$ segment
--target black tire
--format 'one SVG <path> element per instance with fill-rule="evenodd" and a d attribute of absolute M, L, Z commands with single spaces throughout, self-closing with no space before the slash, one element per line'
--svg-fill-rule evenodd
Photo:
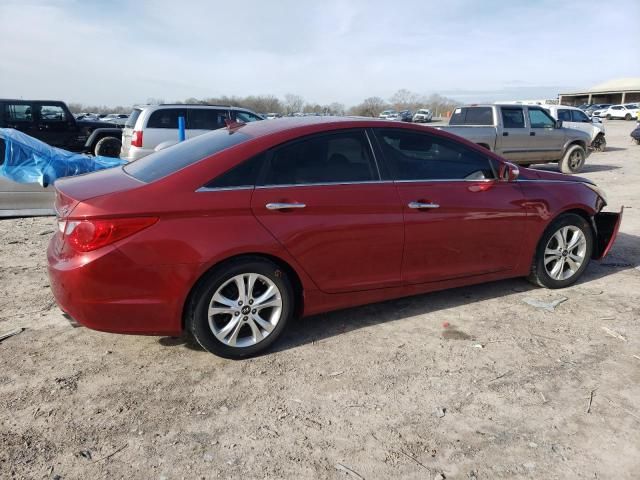
<path fill-rule="evenodd" d="M 97 156 L 101 156 L 117 158 L 120 156 L 121 147 L 122 145 L 121 140 L 115 137 L 102 137 L 96 144 L 94 150 L 94 154 Z"/>
<path fill-rule="evenodd" d="M 210 272 L 201 280 L 192 297 L 187 311 L 186 322 L 186 329 L 203 348 L 209 352 L 225 358 L 234 359 L 246 358 L 261 353 L 270 347 L 280 336 L 294 313 L 294 295 L 291 283 L 285 271 L 271 261 L 257 257 L 247 257 L 223 264 Z M 231 279 L 241 274 L 258 274 L 270 280 L 278 289 L 282 303 L 281 311 L 279 319 L 271 332 L 265 335 L 263 339 L 249 346 L 232 346 L 218 339 L 209 324 L 209 306 L 215 293 Z M 246 334 L 252 332 L 249 323 L 238 328 L 239 332 Z M 246 312 L 241 314 L 235 322 L 242 324 L 242 319 L 247 320 L 251 313 Z M 230 323 L 234 318 L 230 313 L 226 320 Z M 237 333 L 237 337 L 241 339 L 248 338 Z M 242 307 L 247 308 L 248 302 Z"/>
<path fill-rule="evenodd" d="M 604 117 L 608 120 L 612 120 L 610 119 L 612 118 L 610 114 L 608 114 Z"/>
<path fill-rule="evenodd" d="M 632 119 L 632 118 L 631 114 L 627 113 L 624 118 L 628 121 Z"/>
<path fill-rule="evenodd" d="M 543 287 L 553 289 L 564 288 L 576 282 L 587 268 L 593 251 L 594 236 L 593 231 L 590 225 L 584 218 L 579 215 L 570 213 L 559 215 L 547 228 L 543 234 L 537 246 L 528 280 L 534 284 Z M 545 252 L 552 237 L 564 227 L 575 227 L 579 229 L 584 236 L 586 242 L 584 259 L 577 270 L 567 278 L 563 279 L 555 279 L 548 273 L 545 267 Z M 560 267 L 564 272 L 565 265 L 564 264 Z M 566 259 L 567 254 L 560 255 Z M 551 268 L 553 262 L 548 262 Z M 568 263 L 565 266 L 570 267 Z"/>
<path fill-rule="evenodd" d="M 593 149 L 599 152 L 604 152 L 606 148 L 607 145 L 605 135 L 601 133 L 595 138 L 593 142 Z"/>
<path fill-rule="evenodd" d="M 559 163 L 559 167 L 562 173 L 571 174 L 579 173 L 582 169 L 586 160 L 586 153 L 583 147 L 579 145 L 572 145 L 567 150 Z"/>

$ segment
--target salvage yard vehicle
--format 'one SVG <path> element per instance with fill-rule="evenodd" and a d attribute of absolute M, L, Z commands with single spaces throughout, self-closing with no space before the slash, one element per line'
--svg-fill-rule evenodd
<path fill-rule="evenodd" d="M 245 123 L 263 120 L 263 117 L 247 109 L 229 106 L 172 104 L 163 104 L 159 105 L 145 105 L 134 108 L 124 126 L 121 145 L 120 157 L 132 161 L 142 158 L 156 151 L 178 143 L 178 121 L 179 117 L 185 118 L 186 139 L 190 139 L 216 129 L 225 127 L 228 121 Z"/>
<path fill-rule="evenodd" d="M 636 103 L 631 104 L 611 105 L 605 112 L 600 114 L 601 118 L 603 115 L 607 120 L 616 119 L 623 119 L 629 121 L 637 118 L 639 109 L 639 105 Z"/>
<path fill-rule="evenodd" d="M 542 107 L 537 105 L 494 104 L 490 105 L 473 105 L 455 108 L 448 126 L 435 128 L 455 134 L 493 151 L 514 163 L 526 166 L 543 163 L 558 162 L 560 170 L 564 173 L 579 173 L 583 167 L 589 152 L 588 147 L 591 143 L 590 134 L 563 126 L 562 120 L 556 120 Z"/>
<path fill-rule="evenodd" d="M 591 259 L 605 256 L 615 240 L 622 213 L 603 212 L 605 194 L 589 180 L 541 170 L 521 169 L 488 150 L 449 133 L 411 123 L 332 117 L 305 117 L 231 125 L 155 153 L 123 167 L 57 181 L 55 185 L 59 228 L 48 246 L 48 269 L 53 293 L 62 310 L 86 327 L 111 332 L 174 336 L 189 331 L 204 349 L 227 358 L 240 358 L 260 353 L 276 341 L 292 318 L 399 297 L 525 275 L 535 284 L 550 288 L 568 287 L 581 277 Z"/>
<path fill-rule="evenodd" d="M 384 110 L 379 114 L 378 118 L 385 119 L 393 119 L 397 117 L 397 112 L 394 110 Z"/>
<path fill-rule="evenodd" d="M 574 107 L 562 105 L 549 105 L 544 107 L 551 115 L 554 119 L 562 121 L 564 127 L 580 130 L 590 135 L 591 141 L 590 146 L 593 150 L 601 152 L 606 149 L 605 127 L 601 121 L 596 118 L 590 119 L 581 109 Z"/>
<path fill-rule="evenodd" d="M 413 122 L 418 123 L 424 123 L 431 122 L 433 117 L 432 112 L 428 109 L 421 109 L 417 110 L 413 117 Z"/>
<path fill-rule="evenodd" d="M 0 99 L 0 128 L 13 128 L 53 146 L 74 152 L 87 153 L 97 155 L 117 157 L 120 149 L 120 139 L 123 130 L 117 125 L 95 119 L 94 121 L 76 120 L 64 102 L 47 100 L 30 100 Z"/>

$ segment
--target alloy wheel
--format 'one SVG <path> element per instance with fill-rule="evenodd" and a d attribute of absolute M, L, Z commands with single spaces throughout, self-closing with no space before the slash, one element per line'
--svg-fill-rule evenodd
<path fill-rule="evenodd" d="M 581 150 L 580 149 L 576 149 L 570 154 L 569 161 L 569 166 L 572 171 L 578 169 L 581 165 L 583 161 L 583 154 Z"/>
<path fill-rule="evenodd" d="M 550 277 L 556 280 L 567 280 L 577 273 L 585 260 L 587 248 L 587 242 L 584 234 L 581 229 L 575 226 L 566 226 L 561 228 L 552 235 L 545 248 L 544 257 L 544 264 L 546 272 Z"/>
<path fill-rule="evenodd" d="M 235 276 L 224 282 L 215 292 L 210 301 L 208 311 L 208 320 L 211 331 L 218 340 L 228 346 L 241 348 L 253 346 L 265 339 L 276 327 L 282 316 L 283 301 L 281 293 L 275 283 L 265 276 L 255 273 L 244 273 Z"/>

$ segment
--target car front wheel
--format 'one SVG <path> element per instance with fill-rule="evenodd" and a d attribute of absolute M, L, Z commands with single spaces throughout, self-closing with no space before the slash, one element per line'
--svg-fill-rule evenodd
<path fill-rule="evenodd" d="M 273 262 L 258 258 L 251 258 L 232 262 L 215 269 L 206 276 L 192 297 L 191 306 L 186 321 L 188 330 L 199 344 L 206 350 L 222 357 L 236 359 L 255 355 L 267 349 L 280 336 L 294 311 L 294 297 L 291 284 L 285 272 Z"/>
<path fill-rule="evenodd" d="M 583 147 L 579 145 L 574 145 L 569 147 L 564 156 L 559 163 L 559 166 L 562 173 L 572 174 L 579 173 L 583 168 L 586 158 L 586 153 Z"/>
<path fill-rule="evenodd" d="M 528 278 L 532 283 L 551 289 L 567 287 L 575 282 L 586 269 L 591 257 L 593 249 L 593 232 L 588 222 L 582 217 L 576 214 L 571 213 L 562 215 L 555 220 L 551 224 L 545 231 L 538 244 L 530 274 Z"/>

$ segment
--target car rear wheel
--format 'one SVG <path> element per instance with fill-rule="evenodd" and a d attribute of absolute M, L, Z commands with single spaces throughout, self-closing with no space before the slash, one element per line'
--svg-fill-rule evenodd
<path fill-rule="evenodd" d="M 97 156 L 103 156 L 117 158 L 119 157 L 122 145 L 121 140 L 115 137 L 104 137 L 97 142 L 94 149 L 94 154 Z"/>
<path fill-rule="evenodd" d="M 255 355 L 267 349 L 282 333 L 294 310 L 293 306 L 294 298 L 291 284 L 285 272 L 272 262 L 257 258 L 252 258 L 232 262 L 217 268 L 204 278 L 194 295 L 187 321 L 187 329 L 204 349 L 222 357 L 236 359 Z"/>
<path fill-rule="evenodd" d="M 632 119 L 632 118 L 631 114 L 627 113 L 624 118 L 628 121 Z"/>
<path fill-rule="evenodd" d="M 564 214 L 554 220 L 544 233 L 538 244 L 530 274 L 528 278 L 531 282 L 540 286 L 553 289 L 566 287 L 574 283 L 582 275 L 590 260 L 593 248 L 593 232 L 587 221 L 582 217 L 576 214 Z"/>
<path fill-rule="evenodd" d="M 562 173 L 566 173 L 571 174 L 577 173 L 581 171 L 585 163 L 586 155 L 584 148 L 578 145 L 572 145 L 567 151 L 562 159 L 559 163 L 560 169 Z"/>

